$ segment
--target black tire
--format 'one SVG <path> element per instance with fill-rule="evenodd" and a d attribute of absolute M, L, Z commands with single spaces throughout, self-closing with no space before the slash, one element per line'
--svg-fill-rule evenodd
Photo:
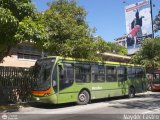
<path fill-rule="evenodd" d="M 128 97 L 130 98 L 134 98 L 135 96 L 135 88 L 134 87 L 130 87 L 129 90 Z"/>
<path fill-rule="evenodd" d="M 77 104 L 80 105 L 84 105 L 88 104 L 90 100 L 90 96 L 89 93 L 85 90 L 84 90 L 80 92 L 77 99 Z"/>

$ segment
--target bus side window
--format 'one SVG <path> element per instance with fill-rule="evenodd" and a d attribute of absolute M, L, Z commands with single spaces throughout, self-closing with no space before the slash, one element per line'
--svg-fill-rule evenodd
<path fill-rule="evenodd" d="M 102 65 L 92 65 L 92 81 L 95 82 L 105 82 L 105 67 Z"/>
<path fill-rule="evenodd" d="M 75 67 L 75 79 L 77 83 L 86 83 L 90 82 L 91 74 L 90 76 L 91 70 L 91 69 L 90 65 L 86 64 L 77 64 Z"/>
<path fill-rule="evenodd" d="M 137 67 L 136 70 L 136 77 L 138 78 L 142 78 L 144 74 L 144 72 L 143 68 Z"/>
<path fill-rule="evenodd" d="M 127 79 L 126 72 L 126 68 L 124 67 L 118 67 L 117 70 L 118 77 L 118 81 L 126 81 Z"/>
<path fill-rule="evenodd" d="M 135 68 L 133 67 L 128 67 L 127 70 L 127 74 L 128 78 L 135 78 L 136 76 L 135 72 Z"/>
<path fill-rule="evenodd" d="M 73 64 L 68 63 L 64 63 L 63 67 L 64 65 L 63 69 L 59 69 L 59 89 L 61 90 L 71 86 L 73 84 L 74 80 L 74 69 Z"/>
<path fill-rule="evenodd" d="M 109 82 L 117 82 L 116 73 L 116 66 L 106 66 L 106 80 Z"/>

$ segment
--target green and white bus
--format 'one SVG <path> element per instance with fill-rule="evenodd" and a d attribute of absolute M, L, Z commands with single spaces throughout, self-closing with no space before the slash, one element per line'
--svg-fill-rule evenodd
<path fill-rule="evenodd" d="M 70 58 L 66 58 L 58 56 L 50 57 L 38 60 L 35 65 L 36 75 L 35 73 L 36 80 L 33 86 L 32 91 L 32 101 L 35 102 L 49 103 L 58 104 L 63 103 L 76 102 L 79 104 L 88 104 L 91 100 L 96 99 L 127 95 L 130 97 L 134 97 L 136 93 L 140 93 L 146 91 L 146 84 L 145 71 L 144 67 L 138 65 L 136 66 L 132 64 L 121 63 L 115 62 L 96 62 L 84 60 Z"/>

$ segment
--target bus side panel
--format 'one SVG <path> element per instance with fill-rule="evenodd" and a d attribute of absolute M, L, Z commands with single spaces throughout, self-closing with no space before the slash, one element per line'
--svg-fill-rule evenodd
<path fill-rule="evenodd" d="M 133 86 L 135 89 L 136 94 L 137 93 L 141 93 L 145 90 L 143 90 L 143 85 L 142 78 L 136 78 L 132 79 L 129 79 L 127 82 L 128 86 L 128 90 L 130 86 Z"/>
<path fill-rule="evenodd" d="M 58 96 L 58 103 L 63 103 L 76 102 L 78 93 L 77 92 L 73 93 L 75 92 L 70 93 L 68 92 L 62 92 L 64 93 L 59 93 Z"/>
<path fill-rule="evenodd" d="M 121 96 L 126 94 L 126 89 L 121 87 L 118 82 L 107 82 L 105 83 L 94 83 L 94 85 L 92 87 L 92 95 L 91 99 L 105 98 L 117 96 Z"/>
<path fill-rule="evenodd" d="M 64 89 L 60 90 L 58 94 L 58 103 L 62 103 L 75 102 L 77 99 L 78 89 L 75 85 L 75 83 L 73 83 L 73 85 Z"/>
<path fill-rule="evenodd" d="M 76 102 L 78 98 L 78 94 L 79 94 L 81 90 L 85 88 L 86 89 L 90 92 L 91 87 L 91 83 L 75 83 L 70 87 L 66 88 L 60 91 L 58 95 L 58 103 L 63 103 L 72 102 Z"/>

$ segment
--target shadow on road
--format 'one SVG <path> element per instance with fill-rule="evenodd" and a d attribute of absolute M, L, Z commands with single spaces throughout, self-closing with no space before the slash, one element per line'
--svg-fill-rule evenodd
<path fill-rule="evenodd" d="M 130 101 L 125 102 L 121 102 L 115 101 L 117 102 L 111 102 L 111 104 L 116 103 L 113 105 L 109 107 L 111 107 L 120 109 L 124 108 L 125 109 L 141 109 L 152 110 L 157 109 L 158 106 L 160 109 L 160 101 L 159 97 L 160 99 L 160 94 L 152 94 L 152 93 L 149 95 L 147 95 L 153 99 L 151 100 L 144 100 L 146 101 L 142 100 Z M 136 96 L 136 98 L 143 98 L 147 96 L 144 95 L 138 95 L 140 96 Z M 119 104 L 121 105 L 116 105 Z"/>
<path fill-rule="evenodd" d="M 76 105 L 76 103 L 71 103 L 59 104 L 55 104 L 41 103 L 30 103 L 30 106 L 33 107 L 37 108 L 50 109 L 57 109 L 62 108 L 71 107 Z"/>
<path fill-rule="evenodd" d="M 153 110 L 157 108 L 159 106 L 160 108 L 160 100 L 156 100 L 158 101 L 155 100 L 153 101 L 144 101 L 146 102 L 142 101 L 136 101 L 136 103 L 134 102 L 129 102 L 121 103 L 120 107 L 119 105 L 118 107 L 116 104 L 109 107 L 119 108 L 120 109 L 124 108 L 131 109 L 142 109 Z"/>
<path fill-rule="evenodd" d="M 92 103 L 107 102 L 108 102 L 116 100 L 124 99 L 128 99 L 128 96 L 120 96 L 118 97 L 113 97 L 100 99 L 92 100 Z"/>
<path fill-rule="evenodd" d="M 63 108 L 72 107 L 78 105 L 76 103 L 72 103 L 58 104 L 54 104 L 40 103 L 30 103 L 29 105 L 32 107 L 38 108 L 49 109 L 56 109 Z M 127 99 L 127 96 L 123 96 L 119 97 L 115 97 L 102 99 L 93 100 L 92 99 L 91 104 L 93 103 L 106 102 L 108 102 L 113 100 L 126 99 Z"/>
<path fill-rule="evenodd" d="M 154 98 L 160 98 L 160 94 L 146 94 L 148 95 L 141 94 L 143 95 L 138 95 L 134 98 L 139 98 L 152 97 L 153 99 L 152 101 L 150 100 L 147 101 L 147 99 L 144 103 L 144 101 L 136 100 L 136 102 L 131 100 L 132 101 L 123 102 L 119 102 L 114 100 L 129 99 L 127 96 L 115 97 L 108 98 L 102 99 L 93 100 L 92 99 L 91 104 L 103 102 L 114 104 L 116 105 L 111 106 L 109 107 L 120 108 L 118 109 L 122 108 L 135 109 L 133 108 L 138 109 L 147 109 L 149 110 L 157 108 L 157 106 L 160 106 L 160 99 L 154 101 Z M 63 108 L 72 107 L 78 105 L 75 103 L 70 103 L 60 104 L 56 105 L 58 104 L 54 104 L 38 103 L 30 103 L 31 108 L 32 107 L 46 109 L 56 109 Z M 120 106 L 116 104 L 121 104 Z"/>

